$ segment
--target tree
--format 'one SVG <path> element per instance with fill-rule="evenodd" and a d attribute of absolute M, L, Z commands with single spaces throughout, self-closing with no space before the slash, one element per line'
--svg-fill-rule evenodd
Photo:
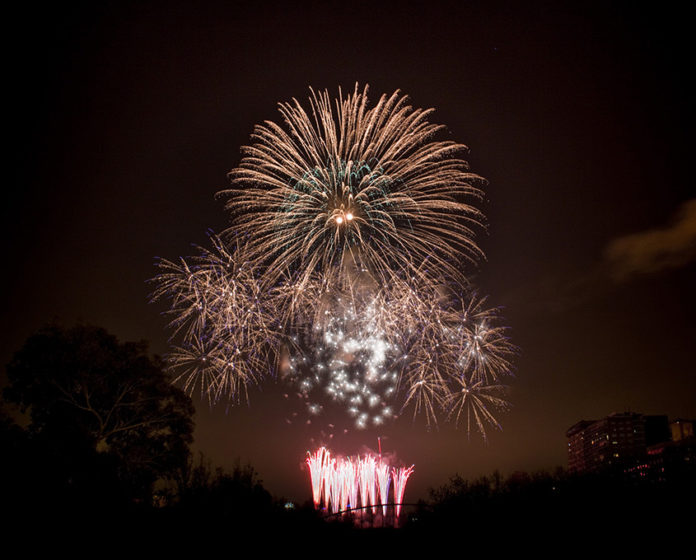
<path fill-rule="evenodd" d="M 171 478 L 188 459 L 193 429 L 193 405 L 188 396 L 171 384 L 160 359 L 149 357 L 146 342 L 120 342 L 101 327 L 79 326 L 67 329 L 51 325 L 31 335 L 6 368 L 10 385 L 3 392 L 5 400 L 17 404 L 30 418 L 28 434 L 43 461 L 51 461 L 44 475 L 52 480 L 53 490 L 63 489 L 73 499 L 75 494 L 94 495 L 95 489 L 103 501 L 107 495 L 131 502 L 151 501 L 153 486 L 157 480 Z"/>
<path fill-rule="evenodd" d="M 214 518 L 223 519 L 227 522 L 241 523 L 246 522 L 258 522 L 260 517 L 266 520 L 276 512 L 277 508 L 270 493 L 265 489 L 259 475 L 250 464 L 242 465 L 239 459 L 231 470 L 220 468 L 213 468 L 211 462 L 201 454 L 197 464 L 191 459 L 182 471 L 178 492 L 179 501 L 176 505 L 183 516 L 192 516 L 205 522 Z"/>

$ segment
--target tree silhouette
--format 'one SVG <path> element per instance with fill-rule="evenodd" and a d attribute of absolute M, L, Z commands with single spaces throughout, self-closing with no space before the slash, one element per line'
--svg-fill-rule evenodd
<path fill-rule="evenodd" d="M 31 418 L 27 430 L 33 454 L 32 479 L 40 478 L 54 496 L 75 503 L 76 497 L 104 503 L 150 503 L 156 480 L 172 478 L 188 458 L 193 429 L 193 406 L 190 399 L 170 382 L 159 359 L 149 357 L 146 342 L 120 342 L 101 327 L 79 326 L 67 329 L 50 325 L 31 335 L 6 368 L 10 385 L 3 392 L 4 399 L 15 404 Z"/>

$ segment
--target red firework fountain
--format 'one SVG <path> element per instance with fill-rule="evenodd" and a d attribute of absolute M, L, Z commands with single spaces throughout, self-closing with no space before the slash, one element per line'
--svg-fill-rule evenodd
<path fill-rule="evenodd" d="M 384 520 L 387 515 L 388 506 L 392 506 L 395 519 L 400 515 L 407 480 L 414 470 L 414 466 L 394 468 L 384 462 L 381 455 L 375 456 L 368 454 L 362 457 L 334 457 L 324 446 L 313 453 L 308 452 L 307 463 L 309 469 L 312 487 L 314 505 L 334 515 L 352 510 L 370 510 L 374 515 L 380 508 Z M 393 489 L 393 502 L 389 500 L 390 484 Z"/>

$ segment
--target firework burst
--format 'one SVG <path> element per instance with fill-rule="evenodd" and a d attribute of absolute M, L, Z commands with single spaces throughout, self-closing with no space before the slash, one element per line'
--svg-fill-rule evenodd
<path fill-rule="evenodd" d="M 152 296 L 153 300 L 170 299 L 168 314 L 173 317 L 169 325 L 182 340 L 168 357 L 169 365 L 178 372 L 176 379 L 189 393 L 198 390 L 212 403 L 224 398 L 237 402 L 247 396 L 248 387 L 257 383 L 269 372 L 281 340 L 281 334 L 264 298 L 261 294 L 257 277 L 258 271 L 243 258 L 241 250 L 229 251 L 217 237 L 211 236 L 213 250 L 200 248 L 197 256 L 175 262 L 161 259 L 156 263 L 161 273 L 154 279 L 156 288 Z"/>
<path fill-rule="evenodd" d="M 340 91 L 334 106 L 329 93 L 311 90 L 309 114 L 297 100 L 278 105 L 287 129 L 270 122 L 257 126 L 252 136 L 253 144 L 242 149 L 244 156 L 239 167 L 230 173 L 233 188 L 222 192 L 235 221 L 234 235 L 241 233 L 256 240 L 250 250 L 253 259 L 266 265 L 265 281 L 273 285 L 281 274 L 292 274 L 301 287 L 315 274 L 331 272 L 339 285 L 351 270 L 365 273 L 380 284 L 425 272 L 431 278 L 458 273 L 461 258 L 475 259 L 481 254 L 473 239 L 472 227 L 478 226 L 482 215 L 468 201 L 479 199 L 481 178 L 469 172 L 467 163 L 457 156 L 467 148 L 451 141 L 430 141 L 434 134 L 444 127 L 426 121 L 432 110 L 413 109 L 399 92 L 380 98 L 374 108 L 367 107 L 367 88 L 359 92 L 357 84 L 353 93 L 345 97 Z M 420 265 L 427 260 L 427 270 Z"/>
<path fill-rule="evenodd" d="M 169 358 L 186 390 L 199 391 L 212 403 L 224 397 L 236 401 L 247 398 L 249 387 L 276 373 L 280 355 L 286 356 L 283 378 L 295 384 L 310 413 L 320 414 L 327 399 L 341 404 L 359 428 L 377 425 L 408 410 L 435 425 L 441 416 L 484 433 L 487 426 L 499 427 L 495 414 L 506 407 L 504 379 L 510 375 L 514 349 L 496 312 L 472 291 L 462 265 L 481 256 L 473 232 L 483 219 L 472 203 L 480 199 L 482 181 L 460 156 L 466 147 L 455 142 L 432 140 L 443 127 L 427 122 L 432 110 L 412 108 L 399 92 L 381 96 L 373 108 L 367 106 L 367 89 L 356 88 L 332 101 L 328 92 L 311 91 L 308 111 L 296 100 L 278 105 L 285 126 L 269 121 L 256 127 L 238 168 L 230 172 L 231 188 L 218 194 L 226 198 L 233 225 L 219 238 L 211 235 L 212 249 L 198 248 L 198 255 L 177 261 L 159 260 L 153 300 L 168 300 L 173 336 L 179 340 Z"/>

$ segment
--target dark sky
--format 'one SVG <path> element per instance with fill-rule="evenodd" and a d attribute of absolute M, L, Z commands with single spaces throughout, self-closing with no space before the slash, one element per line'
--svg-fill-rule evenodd
<path fill-rule="evenodd" d="M 192 254 L 191 243 L 206 244 L 206 230 L 222 231 L 229 219 L 215 193 L 227 186 L 226 173 L 235 166 L 256 122 L 280 119 L 276 105 L 293 97 L 306 100 L 308 88 L 351 89 L 355 83 L 368 84 L 373 98 L 400 88 L 416 106 L 437 108 L 432 120 L 448 126 L 445 135 L 468 146 L 471 168 L 489 181 L 482 209 L 490 226 L 478 239 L 488 258 L 471 275 L 493 305 L 501 305 L 514 342 L 520 349 L 512 392 L 513 410 L 500 417 L 504 430 L 490 434 L 488 446 L 447 425 L 434 432 L 405 416 L 378 431 L 350 431 L 329 444 L 345 455 L 381 445 L 416 468 L 405 497 L 415 500 L 456 473 L 468 476 L 565 465 L 565 430 L 577 421 L 624 410 L 696 419 L 696 295 L 696 191 L 693 180 L 693 86 L 688 85 L 692 63 L 689 18 L 672 4 L 643 11 L 630 2 L 445 2 L 411 3 L 347 2 L 339 8 L 325 2 L 268 3 L 183 3 L 171 2 L 71 3 L 40 10 L 21 9 L 6 14 L 6 111 L 10 124 L 10 179 L 2 193 L 5 248 L 2 358 L 4 364 L 30 333 L 54 318 L 70 325 L 79 320 L 103 326 L 125 340 L 149 339 L 153 352 L 166 354 L 168 333 L 161 307 L 147 303 L 155 256 L 172 258 Z M 322 440 L 316 427 L 292 416 L 282 396 L 284 388 L 270 382 L 251 394 L 251 405 L 232 409 L 197 407 L 196 446 L 221 466 L 250 461 L 271 491 L 301 500 L 310 498 L 308 476 L 301 468 L 306 451 Z"/>

